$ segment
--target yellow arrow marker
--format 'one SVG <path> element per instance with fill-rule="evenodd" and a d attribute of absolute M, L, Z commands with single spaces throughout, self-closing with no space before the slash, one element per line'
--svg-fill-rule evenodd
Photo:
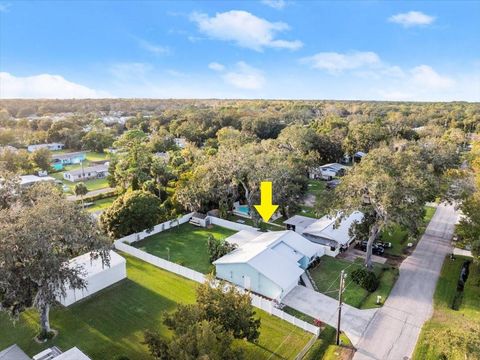
<path fill-rule="evenodd" d="M 264 221 L 268 222 L 277 209 L 279 205 L 272 205 L 272 181 L 261 182 L 260 190 L 261 196 L 261 205 L 254 205 L 257 211 Z"/>

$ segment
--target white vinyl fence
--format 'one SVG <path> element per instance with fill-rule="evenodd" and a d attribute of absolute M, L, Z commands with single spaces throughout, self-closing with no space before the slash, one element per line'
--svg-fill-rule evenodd
<path fill-rule="evenodd" d="M 184 223 L 189 220 L 192 214 L 187 214 L 171 225 L 170 221 L 155 226 L 154 230 L 149 233 L 143 231 L 139 233 L 130 235 L 117 240 L 114 243 L 115 249 L 133 256 L 157 267 L 174 273 L 199 283 L 204 283 L 206 279 L 205 275 L 199 272 L 186 267 L 158 257 L 129 245 L 144 238 Z M 275 303 L 273 301 L 266 299 L 254 294 L 250 294 L 252 301 L 252 305 L 264 311 L 317 336 L 320 334 L 320 329 L 315 326 L 297 318 L 275 307 Z M 217 225 L 226 227 L 231 224 L 225 224 L 225 220 L 213 217 L 210 217 L 211 220 L 221 220 Z M 237 224 L 231 221 L 226 221 L 229 223 L 256 229 L 247 225 Z M 245 289 L 239 288 L 242 292 Z"/>
<path fill-rule="evenodd" d="M 138 241 L 142 240 L 145 238 L 156 234 L 169 229 L 180 225 L 189 221 L 193 214 L 194 213 L 190 213 L 178 218 L 154 226 L 153 230 L 149 232 L 145 230 L 141 232 L 129 235 L 117 240 L 123 243 L 131 244 Z"/>
<path fill-rule="evenodd" d="M 251 226 L 230 221 L 223 219 L 217 217 L 209 216 L 209 222 L 212 224 L 227 228 L 233 230 L 239 231 L 242 230 L 249 230 L 254 231 L 259 230 L 256 228 Z"/>

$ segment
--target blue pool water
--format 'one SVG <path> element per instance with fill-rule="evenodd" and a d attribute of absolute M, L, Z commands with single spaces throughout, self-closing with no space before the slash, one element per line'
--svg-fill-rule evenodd
<path fill-rule="evenodd" d="M 240 212 L 246 215 L 249 215 L 250 210 L 249 209 L 248 205 L 241 205 L 236 209 Z"/>

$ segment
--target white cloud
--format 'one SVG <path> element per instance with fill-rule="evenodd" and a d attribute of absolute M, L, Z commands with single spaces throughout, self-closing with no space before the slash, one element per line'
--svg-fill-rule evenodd
<path fill-rule="evenodd" d="M 10 3 L 0 3 L 0 13 L 4 13 L 9 12 L 9 9 L 11 5 Z"/>
<path fill-rule="evenodd" d="M 224 65 L 217 62 L 212 62 L 208 65 L 209 69 L 220 72 L 222 71 L 226 68 L 225 67 Z"/>
<path fill-rule="evenodd" d="M 337 74 L 346 70 L 350 70 L 368 67 L 369 68 L 381 65 L 381 60 L 377 54 L 373 52 L 354 52 L 348 53 L 326 52 L 321 52 L 309 57 L 302 58 L 301 62 L 309 65 L 313 68 L 325 70 L 333 74 Z"/>
<path fill-rule="evenodd" d="M 108 93 L 92 89 L 87 87 L 67 80 L 59 75 L 43 74 L 25 77 L 18 77 L 6 72 L 0 72 L 0 98 L 60 98 L 64 99 L 69 98 L 94 98 L 111 97 Z"/>
<path fill-rule="evenodd" d="M 405 27 L 422 26 L 429 25 L 435 21 L 435 17 L 427 15 L 421 12 L 417 11 L 412 11 L 405 13 L 401 13 L 391 16 L 387 21 L 399 24 Z"/>
<path fill-rule="evenodd" d="M 284 31 L 289 30 L 288 24 L 281 22 L 270 22 L 245 11 L 233 10 L 222 13 L 217 13 L 214 17 L 209 17 L 208 14 L 200 13 L 194 13 L 190 15 L 190 20 L 196 23 L 200 32 L 214 39 L 233 42 L 240 46 L 258 51 L 262 51 L 264 47 L 279 48 L 294 50 L 299 48 L 303 45 L 301 41 L 297 40 L 291 41 L 287 40 L 275 39 L 277 33 Z"/>
<path fill-rule="evenodd" d="M 237 88 L 241 89 L 252 90 L 256 90 L 260 89 L 264 86 L 266 81 L 262 71 L 253 67 L 242 61 L 236 63 L 235 67 L 231 70 L 227 70 L 222 76 L 223 80 L 227 83 Z"/>
<path fill-rule="evenodd" d="M 150 64 L 144 63 L 132 62 L 134 63 L 120 63 L 114 64 L 110 66 L 109 71 L 117 80 L 125 81 L 141 79 L 145 78 L 149 72 L 153 70 L 153 68 Z"/>
<path fill-rule="evenodd" d="M 287 4 L 288 3 L 284 0 L 262 0 L 261 3 L 268 6 L 273 8 L 279 10 L 283 9 Z"/>
<path fill-rule="evenodd" d="M 156 55 L 165 55 L 170 53 L 170 49 L 168 47 L 155 44 L 152 43 L 144 39 L 137 38 L 138 43 L 141 48 L 147 51 Z"/>
<path fill-rule="evenodd" d="M 455 83 L 454 79 L 438 74 L 432 67 L 425 65 L 421 65 L 413 68 L 410 72 L 412 76 L 411 81 L 417 85 L 427 88 L 436 89 L 448 89 L 452 87 Z"/>

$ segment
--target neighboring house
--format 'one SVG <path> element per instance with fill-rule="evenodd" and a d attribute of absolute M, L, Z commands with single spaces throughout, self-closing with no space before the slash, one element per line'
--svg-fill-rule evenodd
<path fill-rule="evenodd" d="M 55 182 L 55 178 L 48 176 L 47 176 L 26 175 L 20 177 L 20 186 L 25 187 L 31 186 L 33 184 L 39 182 L 45 182 L 43 181 L 51 182 Z"/>
<path fill-rule="evenodd" d="M 187 142 L 185 138 L 174 138 L 174 141 L 177 147 L 180 147 L 178 148 L 182 149 L 186 147 L 186 142 Z"/>
<path fill-rule="evenodd" d="M 247 230 L 243 230 L 226 239 L 230 244 L 236 244 L 239 248 L 213 262 L 216 267 L 216 276 L 265 297 L 279 301 L 297 285 L 301 276 L 310 264 L 317 258 L 324 255 L 323 248 L 307 240 L 293 231 L 279 231 L 263 233 Z"/>
<path fill-rule="evenodd" d="M 83 269 L 83 273 L 82 277 L 87 281 L 87 287 L 84 289 L 74 289 L 68 288 L 66 292 L 66 296 L 59 298 L 59 302 L 64 306 L 68 306 L 109 286 L 125 278 L 126 278 L 126 260 L 118 254 L 110 250 L 110 266 L 104 266 L 100 258 L 95 259 L 91 259 L 90 253 L 84 254 L 69 261 L 71 267 L 77 267 L 81 266 Z"/>
<path fill-rule="evenodd" d="M 64 144 L 60 143 L 50 143 L 46 144 L 27 145 L 27 150 L 28 152 L 32 152 L 36 151 L 40 149 L 47 149 L 51 151 L 56 151 L 61 150 L 64 148 Z"/>
<path fill-rule="evenodd" d="M 0 352 L 0 360 L 64 360 L 92 360 L 76 347 L 74 347 L 63 353 L 58 347 L 49 348 L 39 353 L 31 358 L 18 346 L 15 344 Z"/>
<path fill-rule="evenodd" d="M 317 179 L 330 180 L 338 176 L 343 176 L 348 168 L 347 166 L 337 163 L 330 163 L 332 164 L 327 164 L 314 168 L 309 169 L 309 177 L 312 179 Z"/>
<path fill-rule="evenodd" d="M 84 161 L 86 160 L 86 152 L 71 152 L 73 153 L 60 154 L 56 155 L 52 155 L 52 167 L 56 170 L 62 170 L 64 166 L 64 165 L 79 164 Z"/>
<path fill-rule="evenodd" d="M 353 161 L 358 163 L 359 162 L 364 158 L 367 154 L 361 151 L 356 152 L 353 156 Z"/>
<path fill-rule="evenodd" d="M 65 180 L 72 181 L 70 182 L 82 181 L 91 179 L 104 178 L 108 175 L 108 171 L 109 163 L 98 165 L 70 171 L 64 172 L 63 176 Z"/>
<path fill-rule="evenodd" d="M 309 217 L 299 215 L 295 215 L 282 223 L 286 225 L 287 230 L 291 230 L 296 232 L 300 234 L 302 234 L 305 229 L 306 228 L 310 225 L 317 221 L 317 219 Z"/>
<path fill-rule="evenodd" d="M 349 233 L 349 229 L 354 222 L 361 222 L 363 218 L 363 213 L 356 211 L 342 220 L 339 224 L 336 224 L 338 217 L 325 216 L 313 222 L 309 218 L 301 217 L 307 219 L 304 223 L 300 223 L 299 216 L 297 215 L 285 221 L 287 228 L 294 226 L 296 232 L 302 235 L 310 241 L 323 246 L 327 255 L 334 257 L 338 255 L 341 250 L 346 250 L 353 240 Z M 298 222 L 302 226 L 296 226 Z"/>
<path fill-rule="evenodd" d="M 166 152 L 156 152 L 154 155 L 158 158 L 162 160 L 166 163 L 168 163 L 169 159 L 170 159 L 170 155 Z"/>
<path fill-rule="evenodd" d="M 52 347 L 54 348 L 49 348 L 33 357 L 33 360 L 48 360 L 52 359 L 59 360 L 92 360 L 80 350 L 76 346 L 70 349 L 65 352 L 61 352 L 61 350 L 56 347 Z"/>
<path fill-rule="evenodd" d="M 31 358 L 17 345 L 15 344 L 1 351 L 0 352 L 0 360 L 31 360 Z"/>

